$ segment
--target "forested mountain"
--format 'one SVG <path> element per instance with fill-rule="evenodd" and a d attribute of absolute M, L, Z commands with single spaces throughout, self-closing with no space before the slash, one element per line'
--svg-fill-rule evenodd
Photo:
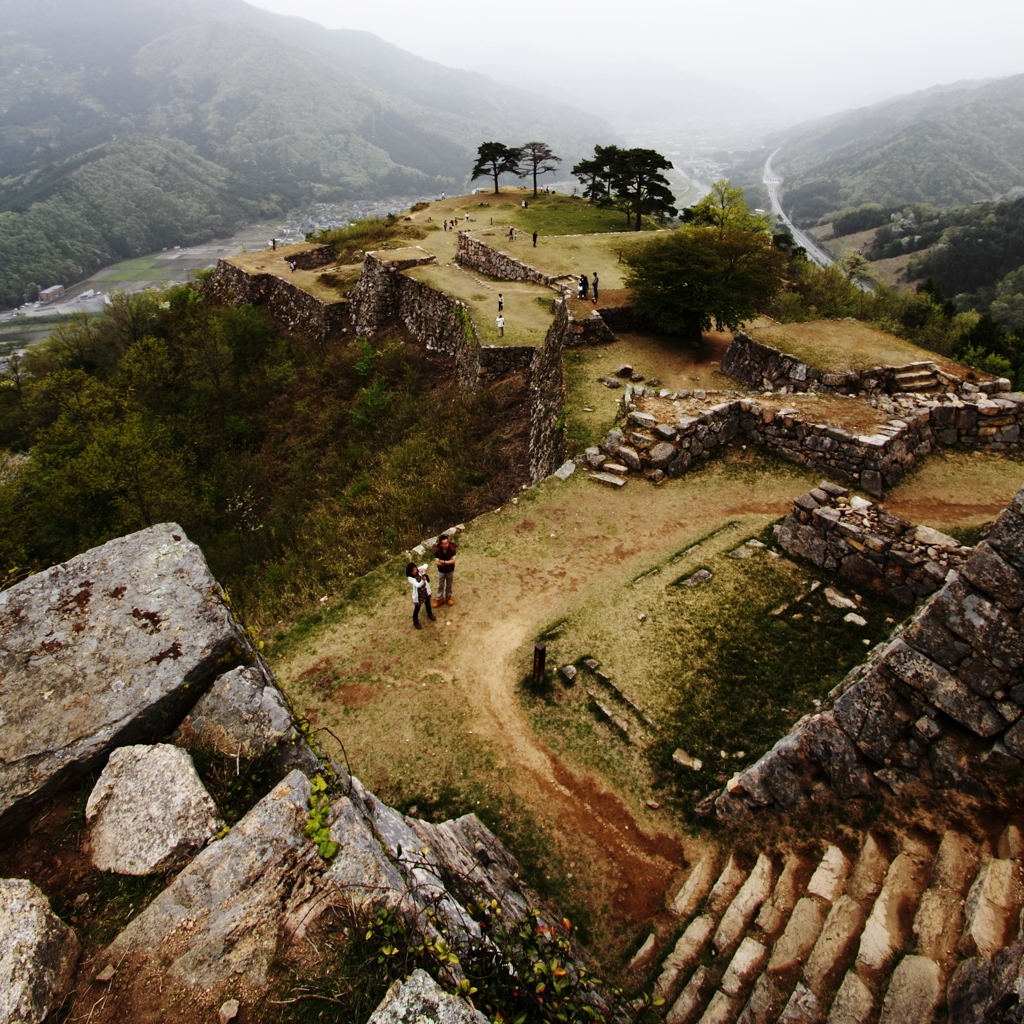
<path fill-rule="evenodd" d="M 1024 183 L 1024 74 L 969 88 L 934 90 L 830 118 L 802 131 L 777 136 L 772 143 L 782 146 L 772 166 L 785 176 L 784 200 L 787 210 L 798 223 L 811 224 L 834 211 L 873 202 L 889 208 L 918 202 L 946 206 L 991 200 Z"/>
<path fill-rule="evenodd" d="M 106 263 L 167 245 L 187 244 L 228 230 L 239 221 L 297 203 L 301 197 L 351 198 L 450 190 L 464 184 L 478 142 L 498 137 L 513 144 L 542 138 L 570 163 L 610 136 L 610 128 L 595 117 L 518 92 L 475 73 L 453 70 L 413 56 L 365 32 L 326 29 L 301 19 L 278 16 L 236 0 L 40 0 L 32 4 L 2 0 L 0 10 L 0 212 L 0 304 L 20 301 L 29 286 L 71 281 Z"/>

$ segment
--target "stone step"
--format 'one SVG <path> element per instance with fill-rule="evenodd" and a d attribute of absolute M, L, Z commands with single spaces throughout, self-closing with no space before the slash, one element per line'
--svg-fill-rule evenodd
<path fill-rule="evenodd" d="M 713 943 L 716 953 L 721 954 L 735 947 L 750 924 L 760 907 L 770 896 L 775 878 L 775 867 L 770 857 L 761 853 L 749 875 L 727 908 L 713 939 Z"/>
<path fill-rule="evenodd" d="M 872 1019 L 875 1009 L 875 999 L 870 989 L 852 968 L 846 975 L 833 1001 L 825 1024 L 867 1024 Z"/>
<path fill-rule="evenodd" d="M 747 879 L 748 873 L 739 863 L 734 854 L 730 854 L 729 859 L 712 889 L 707 901 L 705 912 L 714 915 L 722 913 L 729 905 Z"/>
<path fill-rule="evenodd" d="M 874 833 L 869 832 L 861 848 L 853 871 L 847 886 L 847 894 L 859 901 L 874 899 L 882 887 L 890 862 L 886 847 Z"/>
<path fill-rule="evenodd" d="M 774 1024 L 785 1001 L 785 995 L 770 976 L 764 971 L 756 981 L 750 996 L 736 1024 Z"/>
<path fill-rule="evenodd" d="M 813 869 L 813 862 L 808 858 L 800 854 L 793 854 L 788 857 L 770 898 L 762 905 L 754 924 L 768 941 L 775 940 L 783 929 L 796 904 L 801 892 L 805 890 Z"/>
<path fill-rule="evenodd" d="M 696 865 L 676 895 L 670 902 L 668 908 L 673 915 L 683 918 L 690 917 L 707 895 L 713 885 L 720 863 L 717 851 L 712 851 L 705 854 Z"/>
<path fill-rule="evenodd" d="M 587 474 L 589 479 L 607 486 L 616 488 L 620 488 L 626 485 L 627 481 L 624 476 L 618 476 L 605 472 L 592 472 Z"/>
<path fill-rule="evenodd" d="M 850 859 L 839 847 L 830 844 L 807 886 L 807 895 L 817 896 L 831 904 L 844 892 L 852 867 Z"/>
<path fill-rule="evenodd" d="M 661 972 L 655 984 L 653 992 L 655 998 L 663 999 L 668 1003 L 675 999 L 682 988 L 685 977 L 694 968 L 715 930 L 715 920 L 712 916 L 705 914 L 694 919 L 680 937 L 672 951 L 663 963 Z"/>
<path fill-rule="evenodd" d="M 863 904 L 844 894 L 833 905 L 801 972 L 801 982 L 819 996 L 834 990 L 858 945 L 861 933 L 868 916 L 868 910 Z"/>
<path fill-rule="evenodd" d="M 719 985 L 719 990 L 731 997 L 745 996 L 765 964 L 768 956 L 768 950 L 763 944 L 748 936 L 743 939 L 732 958 Z"/>
<path fill-rule="evenodd" d="M 874 903 L 862 933 L 856 961 L 858 969 L 868 972 L 882 972 L 893 956 L 903 948 L 909 936 L 913 915 L 926 884 L 930 858 L 926 860 L 915 852 L 904 851 L 899 854 L 889 867 L 882 887 Z"/>
<path fill-rule="evenodd" d="M 813 949 L 823 928 L 828 912 L 828 905 L 816 897 L 806 896 L 798 901 L 782 935 L 773 947 L 767 970 L 769 974 L 778 977 L 794 976 Z"/>
<path fill-rule="evenodd" d="M 701 964 L 696 970 L 678 997 L 672 1005 L 665 1019 L 665 1024 L 694 1024 L 704 1008 L 712 988 L 712 975 L 710 969 Z"/>
<path fill-rule="evenodd" d="M 1021 882 L 1021 869 L 1018 860 L 996 858 L 982 865 L 968 895 L 964 909 L 964 928 L 956 950 L 962 957 L 981 956 L 991 960 L 997 951 L 1012 941 L 1017 929 L 1018 918 L 1024 899 Z"/>
<path fill-rule="evenodd" d="M 913 922 L 912 931 L 916 938 L 916 952 L 944 966 L 944 974 L 948 974 L 955 964 L 957 943 L 962 932 L 964 898 L 971 882 L 977 873 L 979 856 L 977 845 L 969 837 L 948 830 L 943 837 L 929 876 L 928 887 L 922 897 Z"/>
<path fill-rule="evenodd" d="M 699 1024 L 735 1024 L 736 1020 L 744 1005 L 744 999 L 730 996 L 720 990 L 715 992 L 704 1013 L 699 1019 Z"/>
<path fill-rule="evenodd" d="M 894 378 L 895 382 L 903 388 L 907 385 L 928 382 L 933 386 L 937 384 L 937 378 L 933 370 L 922 369 L 895 373 Z"/>
<path fill-rule="evenodd" d="M 884 998 L 878 1024 L 930 1024 L 943 995 L 943 972 L 935 961 L 920 955 L 905 955 L 894 971 Z"/>

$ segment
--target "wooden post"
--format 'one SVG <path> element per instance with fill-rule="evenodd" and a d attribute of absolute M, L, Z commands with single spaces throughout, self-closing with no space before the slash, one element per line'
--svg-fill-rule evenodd
<path fill-rule="evenodd" d="M 536 688 L 540 686 L 544 677 L 546 661 L 546 645 L 543 643 L 537 643 L 534 648 L 533 673 L 533 686 Z"/>

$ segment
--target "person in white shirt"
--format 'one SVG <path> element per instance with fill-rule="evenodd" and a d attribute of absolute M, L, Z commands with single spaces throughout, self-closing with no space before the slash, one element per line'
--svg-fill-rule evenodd
<path fill-rule="evenodd" d="M 427 564 L 418 567 L 413 563 L 407 563 L 407 580 L 412 589 L 413 613 L 412 617 L 414 628 L 423 629 L 418 620 L 418 616 L 421 608 L 425 606 L 427 615 L 431 622 L 435 620 L 430 601 L 431 591 L 429 579 L 426 574 Z"/>

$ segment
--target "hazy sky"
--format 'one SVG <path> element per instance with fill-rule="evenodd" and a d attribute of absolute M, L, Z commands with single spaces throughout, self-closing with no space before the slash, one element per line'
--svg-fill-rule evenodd
<path fill-rule="evenodd" d="M 647 58 L 677 64 L 685 73 L 752 88 L 789 110 L 818 114 L 941 83 L 1024 73 L 1024 16 L 1019 0 L 932 0 L 861 0 L 857 3 L 830 4 L 815 0 L 737 0 L 729 4 L 683 4 L 661 0 L 579 0 L 575 3 L 542 3 L 537 0 L 490 4 L 476 0 L 392 0 L 376 3 L 330 0 L 248 0 L 261 8 L 307 18 L 331 28 L 365 29 L 412 52 L 453 67 L 483 70 L 491 60 L 507 65 L 545 64 L 550 68 L 571 70 L 580 61 Z"/>

